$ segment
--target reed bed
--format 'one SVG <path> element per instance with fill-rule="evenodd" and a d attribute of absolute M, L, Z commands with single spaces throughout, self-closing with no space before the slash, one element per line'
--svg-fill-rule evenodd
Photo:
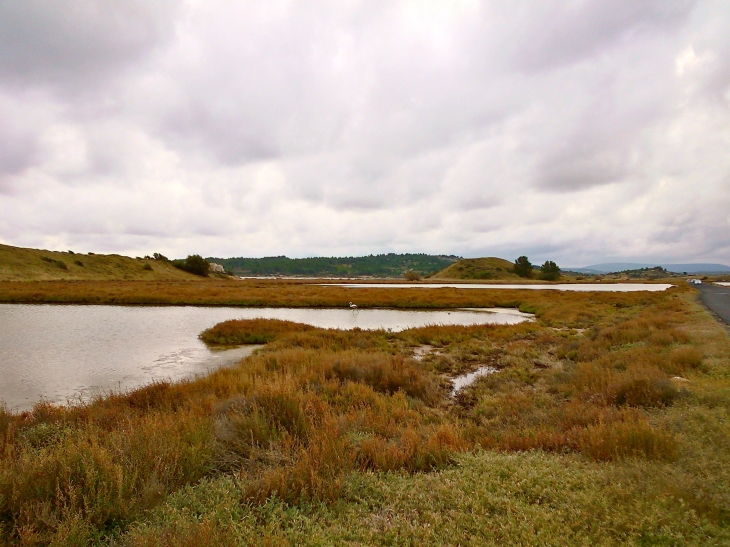
<path fill-rule="evenodd" d="M 431 294 L 442 307 L 508 304 L 538 313 L 538 322 L 509 326 L 431 326 L 402 332 L 326 330 L 279 320 L 226 321 L 200 335 L 209 344 L 266 343 L 265 347 L 233 368 L 217 371 L 204 378 L 175 384 L 157 383 L 129 393 L 112 394 L 83 405 L 63 407 L 41 404 L 25 414 L 0 413 L 0 535 L 5 543 L 81 545 L 96 544 L 150 545 L 336 543 L 344 538 L 365 543 L 392 543 L 378 507 L 405 489 L 412 493 L 392 507 L 397 533 L 419 543 L 474 542 L 490 524 L 469 524 L 469 514 L 456 498 L 440 509 L 452 519 L 425 536 L 404 524 L 402 510 L 428 512 L 443 502 L 429 497 L 437 488 L 426 477 L 448 477 L 454 466 L 488 481 L 471 494 L 474 484 L 450 478 L 454 492 L 481 499 L 495 488 L 513 511 L 532 516 L 534 503 L 523 505 L 519 486 L 503 483 L 501 474 L 521 475 L 513 466 L 537 466 L 529 497 L 558 500 L 560 487 L 555 476 L 561 472 L 576 506 L 564 507 L 562 525 L 543 523 L 555 544 L 569 537 L 582 544 L 607 534 L 618 542 L 639 542 L 641 537 L 721 539 L 730 518 L 727 441 L 730 406 L 727 337 L 695 303 L 690 289 L 682 287 L 662 293 L 540 293 L 520 291 L 469 292 L 357 290 L 362 305 L 408 305 Z M 353 299 L 345 289 L 331 289 L 251 283 L 240 290 L 263 305 L 283 305 L 298 298 L 328 306 Z M 449 377 L 487 365 L 500 369 L 451 398 Z M 540 537 L 507 519 L 512 531 L 503 540 L 533 542 Z M 607 495 L 613 500 L 610 510 L 602 505 L 594 523 L 581 516 L 579 504 L 599 506 Z M 132 301 L 145 291 L 125 283 L 105 294 Z M 190 288 L 182 284 L 155 299 L 190 298 Z M 208 304 L 234 298 L 226 287 L 220 294 L 200 292 Z M 422 360 L 413 359 L 414 347 L 426 344 L 434 348 Z M 677 519 L 671 523 L 656 513 L 657 503 Z M 644 524 L 635 526 L 627 520 L 629 512 L 638 512 Z M 580 495 L 577 476 L 594 482 Z M 678 516 L 691 510 L 695 524 Z M 538 522 L 550 513 L 533 513 Z M 634 496 L 648 496 L 637 506 Z M 620 530 L 606 528 L 620 521 Z"/>
<path fill-rule="evenodd" d="M 281 280 L 256 280 L 222 281 L 210 280 L 204 282 L 86 281 L 0 282 L 0 302 L 13 303 L 30 303 L 140 305 L 191 305 L 214 306 L 281 307 L 347 307 L 351 300 L 361 307 L 380 307 L 420 309 L 471 307 L 506 307 L 537 314 L 542 319 L 562 324 L 591 325 L 595 319 L 624 311 L 622 305 L 630 309 L 657 301 L 661 293 L 636 292 L 632 293 L 586 293 L 498 289 L 390 289 L 368 288 L 359 289 L 316 285 L 309 282 Z M 676 292 L 691 289 L 681 286 L 671 290 Z"/>

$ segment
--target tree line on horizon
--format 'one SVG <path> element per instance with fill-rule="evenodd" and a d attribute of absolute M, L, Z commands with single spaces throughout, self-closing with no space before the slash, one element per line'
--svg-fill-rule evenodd
<path fill-rule="evenodd" d="M 421 275 L 428 276 L 445 268 L 460 258 L 455 256 L 439 256 L 423 254 L 397 254 L 393 253 L 360 257 L 317 257 L 298 259 L 292 259 L 285 256 L 257 258 L 246 258 L 242 257 L 225 259 L 212 257 L 207 259 L 198 254 L 190 255 L 185 259 L 170 260 L 160 253 L 154 253 L 153 257 L 145 257 L 169 262 L 177 268 L 198 275 L 207 276 L 209 271 L 209 263 L 214 262 L 223 266 L 226 272 L 238 275 L 298 275 L 344 277 L 368 276 L 387 277 L 415 274 L 414 279 L 419 279 Z M 524 254 L 514 261 L 514 273 L 523 278 L 533 278 L 535 267 Z M 561 271 L 555 262 L 547 260 L 539 269 L 539 279 L 551 281 L 558 279 Z"/>
<path fill-rule="evenodd" d="M 355 277 L 362 276 L 385 277 L 401 277 L 405 272 L 414 271 L 425 276 L 435 273 L 445 268 L 460 258 L 452 255 L 430 255 L 423 253 L 407 253 L 403 254 L 389 253 L 387 254 L 371 255 L 360 257 L 329 257 L 289 258 L 284 256 L 257 258 L 236 257 L 232 258 L 223 258 L 209 257 L 207 261 L 222 264 L 226 271 L 237 275 L 268 276 L 274 275 L 324 277 Z"/>

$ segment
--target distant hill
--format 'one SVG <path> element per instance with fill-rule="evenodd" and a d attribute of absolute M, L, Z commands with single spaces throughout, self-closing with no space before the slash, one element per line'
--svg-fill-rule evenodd
<path fill-rule="evenodd" d="M 600 274 L 622 272 L 639 270 L 649 268 L 661 267 L 669 272 L 693 274 L 730 273 L 730 267 L 722 264 L 702 263 L 687 264 L 631 263 L 602 263 L 579 268 L 564 268 L 567 270 L 583 273 L 589 273 Z"/>
<path fill-rule="evenodd" d="M 656 280 L 674 276 L 677 274 L 659 266 L 649 268 L 649 267 L 637 269 L 625 270 L 616 273 L 616 275 L 623 276 L 632 279 Z"/>
<path fill-rule="evenodd" d="M 119 255 L 83 254 L 68 252 L 58 252 L 9 246 L 0 244 L 0 281 L 82 280 L 200 280 L 204 278 L 190 274 L 173 267 L 170 263 L 164 261 L 137 259 Z"/>
<path fill-rule="evenodd" d="M 400 254 L 391 253 L 359 257 L 319 257 L 294 259 L 283 256 L 259 258 L 223 258 L 211 257 L 206 260 L 223 265 L 226 271 L 241 276 L 291 276 L 314 277 L 358 277 L 362 276 L 385 277 L 402 277 L 406 271 L 413 270 L 425 276 L 441 270 L 459 258 L 454 256 L 438 256 L 423 254 Z"/>
<path fill-rule="evenodd" d="M 462 259 L 450 265 L 443 270 L 433 275 L 430 279 L 452 279 L 477 280 L 522 279 L 513 272 L 514 263 L 504 259 L 493 257 L 484 258 Z"/>

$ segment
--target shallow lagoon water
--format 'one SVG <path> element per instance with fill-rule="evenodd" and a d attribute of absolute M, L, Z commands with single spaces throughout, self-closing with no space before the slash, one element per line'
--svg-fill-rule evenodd
<path fill-rule="evenodd" d="M 63 403 L 69 400 L 84 400 L 95 394 L 136 388 L 156 380 L 176 380 L 201 374 L 218 367 L 232 365 L 254 350 L 250 347 L 211 352 L 197 337 L 201 331 L 224 320 L 243 318 L 275 318 L 305 323 L 325 328 L 352 328 L 401 330 L 430 324 L 463 325 L 493 323 L 516 324 L 532 317 L 515 310 L 486 310 L 420 311 L 377 309 L 238 308 L 97 306 L 89 305 L 42 305 L 0 304 L 0 398 L 12 410 L 26 410 L 41 399 Z"/>
<path fill-rule="evenodd" d="M 429 288 L 433 289 L 444 288 L 469 289 L 516 289 L 539 290 L 550 290 L 588 292 L 594 291 L 599 292 L 624 292 L 647 291 L 653 292 L 662 291 L 673 286 L 669 284 L 625 283 L 587 284 L 488 284 L 466 283 L 359 283 L 333 284 L 318 284 L 324 286 L 334 286 L 346 288 Z"/>

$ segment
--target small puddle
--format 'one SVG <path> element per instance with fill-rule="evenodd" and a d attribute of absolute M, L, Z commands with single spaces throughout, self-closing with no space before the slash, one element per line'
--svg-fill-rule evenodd
<path fill-rule="evenodd" d="M 451 398 L 455 396 L 464 388 L 472 384 L 479 378 L 499 371 L 497 368 L 490 366 L 482 366 L 475 371 L 449 379 L 452 384 Z M 413 349 L 413 359 L 420 362 L 427 355 L 434 351 L 434 347 L 430 345 L 424 344 Z"/>
<path fill-rule="evenodd" d="M 433 346 L 429 345 L 422 345 L 413 349 L 413 359 L 419 362 L 423 360 L 425 356 L 433 350 Z"/>
<path fill-rule="evenodd" d="M 464 388 L 474 383 L 478 378 L 498 372 L 498 369 L 490 366 L 483 366 L 470 373 L 456 377 L 452 379 L 452 388 L 451 395 L 452 397 L 456 395 Z"/>

